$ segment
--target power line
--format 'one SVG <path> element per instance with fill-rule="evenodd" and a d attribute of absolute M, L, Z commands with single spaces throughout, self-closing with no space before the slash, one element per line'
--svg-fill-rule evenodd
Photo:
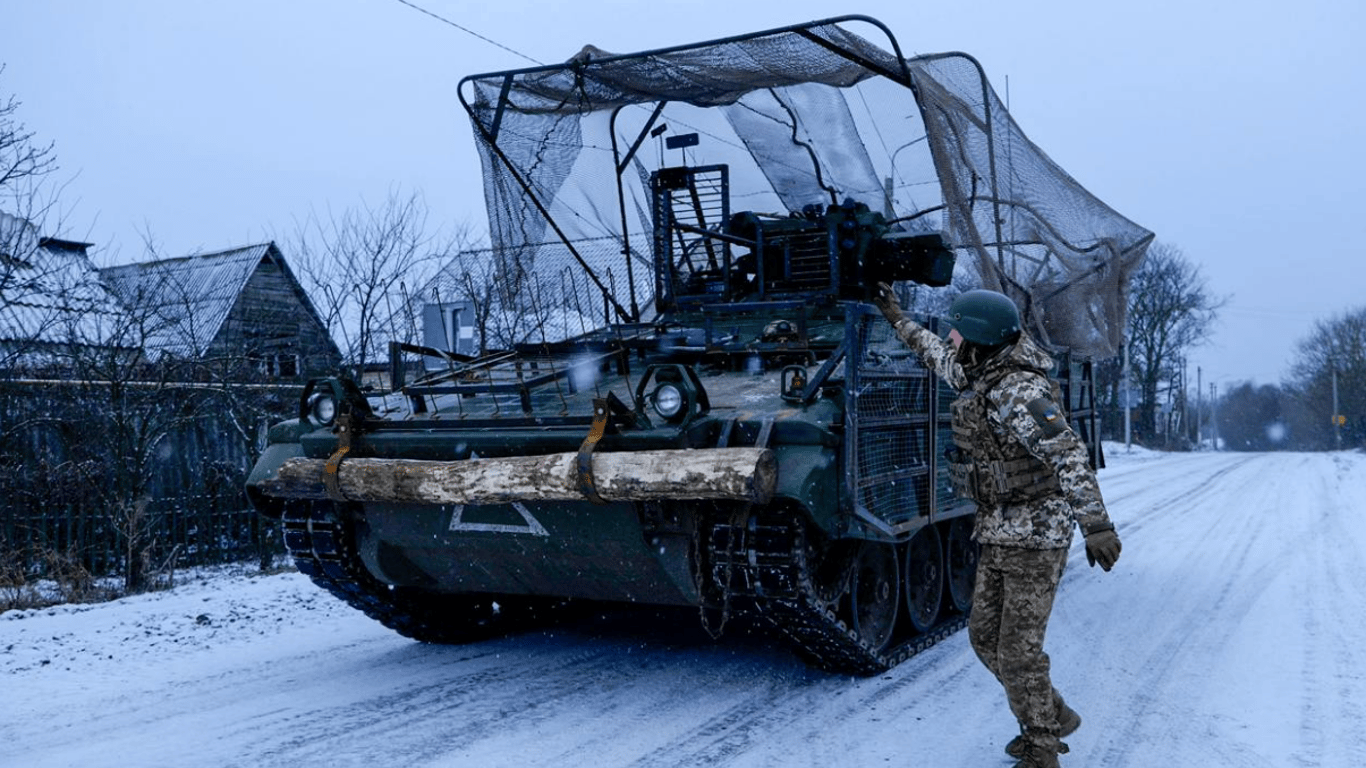
<path fill-rule="evenodd" d="M 492 45 L 525 59 L 537 65 L 544 66 L 543 62 L 537 60 L 459 24 L 406 0 L 397 0 L 397 2 L 409 7 Z"/>

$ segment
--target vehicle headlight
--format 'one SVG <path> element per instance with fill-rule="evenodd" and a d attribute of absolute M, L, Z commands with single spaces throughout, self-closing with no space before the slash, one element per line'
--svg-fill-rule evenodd
<path fill-rule="evenodd" d="M 656 411 L 664 418 L 670 419 L 678 415 L 683 407 L 685 399 L 680 389 L 673 384 L 666 384 L 659 385 L 653 395 L 653 404 Z"/>
<path fill-rule="evenodd" d="M 337 414 L 337 405 L 334 396 L 329 393 L 318 393 L 313 396 L 310 406 L 310 412 L 314 420 L 325 426 L 332 424 Z"/>

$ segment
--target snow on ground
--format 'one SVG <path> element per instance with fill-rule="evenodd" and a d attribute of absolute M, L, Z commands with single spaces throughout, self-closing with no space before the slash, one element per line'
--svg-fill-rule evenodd
<path fill-rule="evenodd" d="M 94 605 L 69 605 L 0 614 L 0 766 L 773 766 L 1008 766 L 1001 749 L 1015 728 L 998 686 L 979 665 L 963 632 L 881 676 L 858 680 L 811 670 L 765 637 L 735 631 L 714 643 L 697 626 L 695 613 L 674 611 L 611 611 L 556 629 L 466 646 L 427 646 L 401 638 L 323 593 L 296 573 L 262 576 L 228 569 L 196 574 L 173 590 Z M 1366 756 L 1366 597 L 1357 561 L 1366 548 L 1366 454 L 1159 454 L 1109 443 L 1101 483 L 1124 542 L 1123 558 L 1111 574 L 1087 567 L 1079 542 L 1074 546 L 1049 635 L 1055 681 L 1084 719 L 1064 766 L 1353 766 Z"/>

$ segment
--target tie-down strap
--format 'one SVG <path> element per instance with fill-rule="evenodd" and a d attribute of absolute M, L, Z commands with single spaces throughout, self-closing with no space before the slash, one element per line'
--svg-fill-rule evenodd
<path fill-rule="evenodd" d="M 577 478 L 579 490 L 592 502 L 599 505 L 608 503 L 598 494 L 592 472 L 592 452 L 605 433 L 609 415 L 608 401 L 604 398 L 594 398 L 593 403 L 593 418 L 589 432 L 580 446 L 577 456 Z"/>
<path fill-rule="evenodd" d="M 339 473 L 342 460 L 351 451 L 352 423 L 351 413 L 347 411 L 338 416 L 336 430 L 338 437 L 338 447 L 329 458 L 324 466 L 323 483 L 328 498 L 333 501 L 340 502 L 347 500 L 339 485 Z"/>
<path fill-rule="evenodd" d="M 577 484 L 580 491 L 591 501 L 596 504 L 606 504 L 597 491 L 592 470 L 592 454 L 597 444 L 606 432 L 612 414 L 616 414 L 624 419 L 628 425 L 635 423 L 635 416 L 627 405 L 613 393 L 609 392 L 605 398 L 594 398 L 593 403 L 593 418 L 589 432 L 580 446 L 577 456 Z"/>

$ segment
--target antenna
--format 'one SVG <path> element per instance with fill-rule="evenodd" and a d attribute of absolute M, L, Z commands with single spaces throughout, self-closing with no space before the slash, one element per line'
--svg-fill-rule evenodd
<path fill-rule="evenodd" d="M 649 134 L 650 138 L 659 138 L 669 127 L 665 122 L 656 127 Z M 659 167 L 664 167 L 664 147 L 663 142 L 658 142 L 658 154 L 659 152 L 658 163 Z"/>
<path fill-rule="evenodd" d="M 668 149 L 679 149 L 681 153 L 681 165 L 686 166 L 687 162 L 686 147 L 697 146 L 700 142 L 699 134 L 695 132 L 694 133 L 684 134 L 666 137 L 665 144 Z"/>

